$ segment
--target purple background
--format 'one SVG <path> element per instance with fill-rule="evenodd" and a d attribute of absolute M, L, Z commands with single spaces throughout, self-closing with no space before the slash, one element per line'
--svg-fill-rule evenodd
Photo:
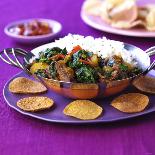
<path fill-rule="evenodd" d="M 154 113 L 150 115 L 127 121 L 117 123 L 79 126 L 55 124 L 41 121 L 32 118 L 26 117 L 20 114 L 8 107 L 3 98 L 2 91 L 4 85 L 8 79 L 12 77 L 16 73 L 20 71 L 15 68 L 13 69 L 0 61 L 0 134 L 0 155 L 6 155 L 13 154 L 17 155 L 24 154 L 22 155 L 35 154 L 47 154 L 62 155 L 66 154 L 79 155 L 96 155 L 100 154 L 109 155 L 155 155 L 155 115 Z M 69 33 L 76 33 L 84 35 L 91 35 L 97 37 L 105 36 L 109 38 L 127 42 L 138 46 L 145 50 L 149 47 L 155 45 L 155 39 L 145 38 L 136 38 L 114 35 L 98 31 L 91 28 L 84 24 L 80 18 L 80 10 L 83 0 L 74 1 L 70 0 L 22 0 L 18 1 L 12 0 L 0 0 L 0 48 L 1 50 L 8 47 L 20 47 L 29 50 L 39 45 L 25 45 L 14 42 L 3 33 L 4 26 L 10 22 L 17 20 L 36 17 L 43 18 L 49 18 L 59 20 L 63 25 L 62 33 L 58 36 L 63 36 Z M 144 2 L 144 0 L 140 0 L 141 4 Z"/>

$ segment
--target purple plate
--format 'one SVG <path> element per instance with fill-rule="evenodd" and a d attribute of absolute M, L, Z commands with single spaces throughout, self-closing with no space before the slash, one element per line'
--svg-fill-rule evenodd
<path fill-rule="evenodd" d="M 35 18 L 33 19 L 29 19 L 13 22 L 7 25 L 4 29 L 5 34 L 10 37 L 14 40 L 19 41 L 17 42 L 30 43 L 34 43 L 45 42 L 49 41 L 55 37 L 56 37 L 57 34 L 61 31 L 62 27 L 62 25 L 57 21 L 49 19 Z M 33 20 L 41 21 L 39 22 L 44 22 L 48 23 L 50 27 L 51 27 L 53 32 L 49 33 L 49 34 L 34 36 L 24 36 L 15 34 L 9 31 L 11 27 L 13 27 L 19 24 L 28 23 L 26 22 L 35 21 Z"/>
<path fill-rule="evenodd" d="M 123 93 L 134 92 L 139 92 L 139 91 L 132 87 L 131 87 L 127 89 L 121 93 L 109 98 L 93 100 L 95 102 L 99 105 L 103 107 L 104 111 L 102 115 L 98 118 L 94 120 L 80 120 L 72 117 L 66 116 L 63 114 L 63 110 L 67 104 L 74 100 L 66 98 L 65 98 L 51 91 L 46 92 L 48 93 L 42 94 L 42 96 L 46 96 L 52 98 L 55 102 L 55 106 L 51 109 L 39 112 L 31 113 L 33 112 L 26 112 L 20 109 L 16 106 L 16 102 L 20 99 L 24 97 L 32 96 L 34 95 L 28 95 L 14 94 L 9 92 L 8 87 L 9 83 L 15 78 L 20 77 L 26 77 L 31 79 L 31 77 L 28 77 L 24 72 L 20 72 L 8 81 L 4 87 L 3 92 L 4 97 L 6 101 L 9 106 L 22 114 L 36 118 L 42 120 L 50 122 L 65 123 L 78 124 L 95 123 L 99 123 L 112 122 L 132 118 L 143 115 L 148 114 L 155 111 L 155 105 L 154 103 L 155 99 L 155 95 L 147 94 L 149 97 L 150 101 L 149 105 L 144 111 L 137 113 L 130 114 L 124 113 L 121 112 L 113 108 L 110 104 L 113 99 L 117 96 Z M 151 76 L 155 77 L 155 69 L 148 74 Z"/>
<path fill-rule="evenodd" d="M 143 28 L 134 28 L 126 30 L 127 29 L 121 29 L 115 28 L 111 26 L 108 24 L 107 24 L 99 17 L 91 15 L 88 15 L 82 8 L 81 13 L 81 17 L 84 22 L 91 27 L 92 27 L 98 30 L 103 31 L 110 33 L 121 35 L 127 36 L 140 37 L 153 37 L 154 39 L 155 35 L 155 31 L 148 31 Z"/>

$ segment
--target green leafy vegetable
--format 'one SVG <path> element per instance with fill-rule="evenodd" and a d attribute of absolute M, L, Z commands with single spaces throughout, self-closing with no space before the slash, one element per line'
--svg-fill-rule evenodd
<path fill-rule="evenodd" d="M 79 50 L 79 51 L 73 54 L 73 59 L 75 59 L 79 58 L 80 60 L 80 58 L 85 60 L 86 59 L 89 57 L 90 57 L 94 54 L 91 52 L 90 52 L 83 50 Z"/>
<path fill-rule="evenodd" d="M 55 55 L 60 54 L 66 55 L 67 53 L 67 52 L 66 48 L 62 49 L 58 47 L 56 47 L 49 49 L 49 48 L 45 50 L 44 54 L 45 52 L 45 57 L 48 58 L 49 58 Z"/>
<path fill-rule="evenodd" d="M 128 70 L 128 66 L 123 64 L 120 64 L 119 66 L 122 71 L 127 71 Z"/>
<path fill-rule="evenodd" d="M 111 77 L 112 72 L 105 72 L 104 76 L 108 79 Z"/>
<path fill-rule="evenodd" d="M 35 74 L 42 77 L 46 77 L 56 79 L 60 80 L 59 79 L 61 78 L 57 75 L 58 71 L 55 66 L 55 62 L 61 61 L 65 64 L 66 68 L 66 71 L 70 74 L 69 70 L 72 70 L 72 74 L 74 78 L 75 79 L 71 78 L 71 80 L 78 82 L 85 83 L 95 83 L 101 81 L 99 80 L 102 76 L 107 80 L 111 80 L 109 81 L 116 80 L 121 80 L 127 78 L 132 77 L 142 72 L 142 70 L 137 67 L 131 67 L 120 57 L 115 55 L 111 57 L 108 57 L 103 59 L 92 52 L 85 50 L 84 50 L 78 45 L 77 45 L 68 53 L 66 49 L 67 48 L 62 49 L 58 47 L 51 48 L 47 48 L 44 52 L 40 52 L 39 54 L 39 58 L 35 59 L 36 60 L 32 63 L 36 63 L 40 62 L 48 64 L 48 66 L 46 70 L 41 69 L 36 72 Z M 100 73 L 100 77 L 98 75 L 98 73 Z"/>
<path fill-rule="evenodd" d="M 84 66 L 82 67 L 77 70 L 76 69 L 75 75 L 76 73 L 77 80 L 78 82 L 87 83 L 95 83 L 97 80 L 97 74 L 95 74 L 95 70 L 88 66 Z"/>
<path fill-rule="evenodd" d="M 79 61 L 78 57 L 77 59 L 73 59 L 73 61 L 69 61 L 68 64 L 68 66 L 74 69 L 78 68 L 83 66 L 83 63 Z"/>
<path fill-rule="evenodd" d="M 52 78 L 55 79 L 57 74 L 57 72 L 55 66 L 55 62 L 53 60 L 49 66 L 49 72 Z"/>
<path fill-rule="evenodd" d="M 35 73 L 37 76 L 45 78 L 48 78 L 48 76 L 46 72 L 46 70 L 42 69 L 38 69 Z"/>
<path fill-rule="evenodd" d="M 62 49 L 60 53 L 64 55 L 68 54 L 67 53 L 67 49 L 65 48 L 63 49 Z"/>
<path fill-rule="evenodd" d="M 48 64 L 50 63 L 50 62 L 45 55 L 45 53 L 44 52 L 40 52 L 39 55 L 39 60 L 37 57 L 36 62 L 44 62 Z"/>

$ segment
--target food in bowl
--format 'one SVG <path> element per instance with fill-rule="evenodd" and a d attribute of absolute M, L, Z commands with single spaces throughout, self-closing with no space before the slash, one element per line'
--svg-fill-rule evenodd
<path fill-rule="evenodd" d="M 68 82 L 81 83 L 93 83 L 108 82 L 112 81 L 125 79 L 136 76 L 142 72 L 142 69 L 138 65 L 138 64 L 132 55 L 128 51 L 124 49 L 122 42 L 117 42 L 103 38 L 104 39 L 98 39 L 100 38 L 95 39 L 92 37 L 85 37 L 77 35 L 70 35 L 66 37 L 59 40 L 55 42 L 54 47 L 50 48 L 40 52 L 38 57 L 34 59 L 30 65 L 30 69 L 31 73 L 44 78 L 53 79 L 60 81 Z M 71 44 L 71 46 L 67 45 Z"/>
<path fill-rule="evenodd" d="M 151 50 L 155 48 L 148 49 L 149 52 L 145 52 L 139 48 L 135 46 L 122 42 L 111 40 L 104 38 L 94 38 L 90 36 L 86 37 L 78 35 L 71 35 L 71 34 L 65 37 L 48 44 L 43 45 L 32 50 L 31 52 L 27 52 L 21 49 L 17 48 L 12 49 L 8 48 L 7 51 L 18 53 L 21 52 L 24 58 L 23 64 L 17 64 L 18 67 L 25 71 L 28 74 L 32 74 L 35 78 L 38 74 L 37 78 L 50 90 L 67 97 L 77 99 L 89 99 L 110 96 L 122 91 L 130 85 L 134 79 L 146 74 L 154 68 L 154 62 L 150 65 L 150 56 L 155 53 Z M 93 55 L 88 57 L 82 56 L 82 61 L 80 56 L 75 56 L 76 60 L 75 62 L 73 61 L 74 57 L 73 55 L 82 52 L 78 50 L 74 53 L 74 49 L 79 49 L 87 53 Z M 114 61 L 104 65 L 103 67 L 100 67 L 100 60 L 106 59 L 111 60 L 109 59 L 115 60 L 115 58 L 119 58 L 119 61 Z M 76 64 L 76 62 L 80 63 L 81 67 L 73 69 L 71 64 Z M 119 72 L 115 75 L 121 75 L 120 77 L 114 75 L 115 71 L 112 75 L 113 69 Z M 71 59 L 66 61 L 67 57 L 73 52 Z M 54 54 L 52 52 L 56 52 L 53 56 L 45 57 L 50 53 Z M 4 57 L 1 57 L 3 61 L 7 62 L 11 65 L 13 63 L 6 61 Z M 108 66 L 113 68 L 109 71 L 104 69 Z M 79 69 L 83 70 L 81 75 L 81 71 L 76 74 L 74 73 Z M 94 57 L 96 57 L 98 62 L 95 65 Z M 84 80 L 85 81 L 77 79 L 77 75 Z M 114 67 L 115 64 L 120 65 L 118 71 L 118 67 Z M 17 63 L 17 59 L 15 55 L 15 62 Z M 4 56 L 6 53 L 4 50 Z M 108 74 L 108 76 L 105 75 Z"/>
<path fill-rule="evenodd" d="M 32 20 L 34 21 L 30 21 L 22 24 L 18 24 L 10 28 L 9 31 L 14 34 L 24 36 L 32 36 L 45 35 L 51 33 L 52 33 L 53 30 L 52 29 L 50 25 L 46 22 L 39 21 L 37 20 Z"/>

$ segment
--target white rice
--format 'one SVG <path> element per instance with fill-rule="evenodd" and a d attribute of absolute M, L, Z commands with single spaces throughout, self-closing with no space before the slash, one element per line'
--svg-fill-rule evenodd
<path fill-rule="evenodd" d="M 49 45 L 48 47 L 51 48 L 53 47 L 66 48 L 69 53 L 73 48 L 75 46 L 79 45 L 83 48 L 81 49 L 87 50 L 94 53 L 103 58 L 109 57 L 114 55 L 118 55 L 122 56 L 123 60 L 128 63 L 133 64 L 131 65 L 137 66 L 137 62 L 135 60 L 135 56 L 130 53 L 130 52 L 125 49 L 124 50 L 124 45 L 122 42 L 106 39 L 105 37 L 101 38 L 94 38 L 90 36 L 85 37 L 81 35 L 75 35 L 69 34 L 63 38 L 61 38 L 50 44 Z"/>

